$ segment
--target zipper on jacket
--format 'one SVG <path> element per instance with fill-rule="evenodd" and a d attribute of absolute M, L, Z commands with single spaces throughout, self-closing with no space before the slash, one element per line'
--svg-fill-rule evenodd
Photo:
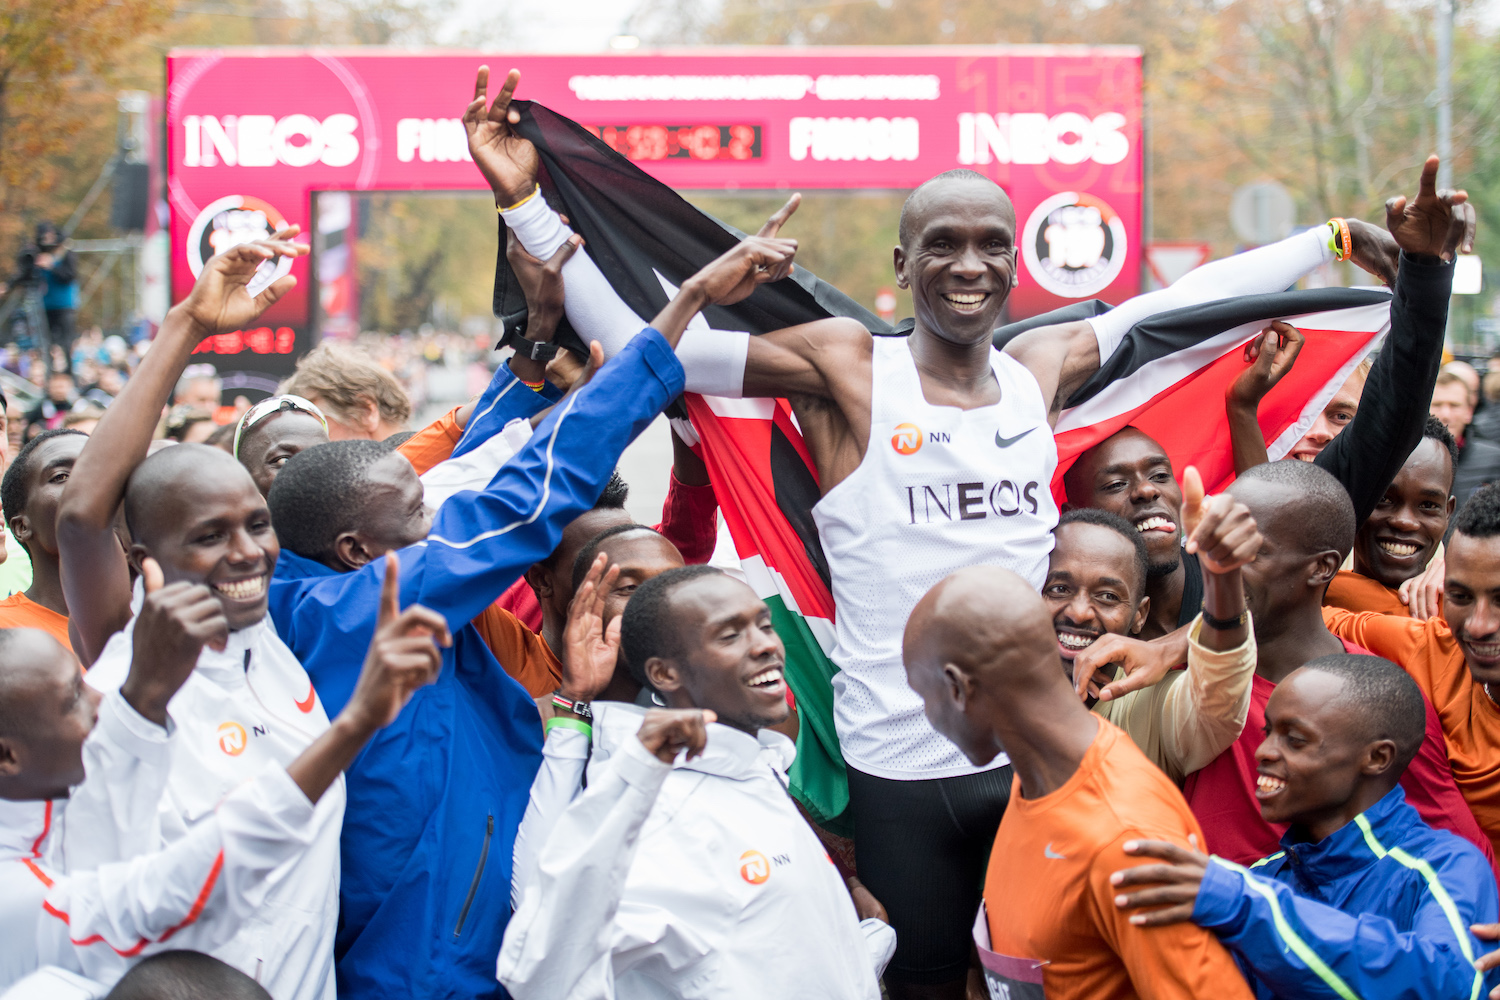
<path fill-rule="evenodd" d="M 473 903 L 485 868 L 490 843 L 494 827 L 493 815 L 489 814 L 487 818 L 486 829 L 479 860 L 453 933 L 455 937 L 460 936 Z"/>

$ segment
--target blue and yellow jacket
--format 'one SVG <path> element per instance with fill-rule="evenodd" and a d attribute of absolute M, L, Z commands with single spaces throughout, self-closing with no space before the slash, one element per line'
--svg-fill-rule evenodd
<path fill-rule="evenodd" d="M 1258 998 L 1362 1000 L 1479 1000 L 1487 988 L 1472 962 L 1490 949 L 1468 931 L 1472 923 L 1494 923 L 1500 910 L 1495 879 L 1489 864 L 1474 846 L 1450 833 L 1426 826 L 1398 786 L 1341 829 L 1318 843 L 1296 842 L 1291 831 L 1282 838 L 1283 850 L 1247 868 L 1215 857 L 1208 867 L 1193 912 L 1193 922 L 1213 931 L 1237 958 Z"/>
<path fill-rule="evenodd" d="M 505 673 L 469 621 L 535 563 L 553 551 L 566 524 L 595 503 L 624 449 L 683 388 L 683 370 L 662 336 L 648 328 L 599 371 L 590 384 L 555 406 L 524 448 L 502 467 L 484 491 L 458 493 L 438 509 L 427 539 L 400 551 L 402 607 L 418 602 L 444 615 L 455 637 L 437 683 L 419 690 L 395 722 L 378 733 L 347 772 L 348 801 L 342 839 L 341 914 L 335 949 L 341 1000 L 503 997 L 494 968 L 509 915 L 513 844 L 541 758 L 542 732 L 535 704 L 520 685 Z M 374 631 L 384 560 L 345 574 L 283 549 L 271 587 L 270 611 L 282 640 L 298 655 L 331 717 L 341 710 L 351 695 Z M 504 367 L 479 402 L 465 442 L 551 402 L 519 384 Z"/>

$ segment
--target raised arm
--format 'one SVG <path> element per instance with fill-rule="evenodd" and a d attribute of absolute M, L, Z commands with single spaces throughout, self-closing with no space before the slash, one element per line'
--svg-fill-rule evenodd
<path fill-rule="evenodd" d="M 1017 336 L 1005 348 L 1032 371 L 1042 386 L 1044 397 L 1052 400 L 1054 414 L 1060 412 L 1066 401 L 1118 347 L 1131 328 L 1151 316 L 1206 302 L 1243 295 L 1282 291 L 1333 257 L 1327 227 L 1315 227 L 1277 243 L 1204 264 L 1166 288 L 1135 297 L 1098 317 L 1054 327 L 1040 327 Z M 1359 229 L 1360 237 L 1353 242 L 1356 262 L 1375 273 L 1393 272 L 1393 243 L 1375 228 L 1352 221 L 1351 229 Z"/>
<path fill-rule="evenodd" d="M 130 585 L 125 555 L 115 531 L 116 517 L 129 476 L 146 455 L 157 422 L 193 350 L 206 336 L 246 326 L 294 286 L 295 278 L 286 275 L 253 297 L 247 288 L 260 264 L 278 256 L 302 256 L 309 247 L 290 242 L 299 230 L 294 226 L 276 233 L 271 239 L 240 245 L 209 259 L 187 298 L 169 311 L 145 359 L 101 420 L 77 460 L 58 509 L 58 540 L 64 590 L 74 634 L 83 645 L 75 651 L 86 666 L 96 660 L 109 636 L 129 621 Z"/>
<path fill-rule="evenodd" d="M 1264 540 L 1246 506 L 1225 494 L 1205 500 L 1201 477 L 1193 466 L 1184 470 L 1182 515 L 1190 552 L 1197 554 L 1204 572 L 1204 609 L 1189 631 L 1186 676 L 1172 686 L 1161 704 L 1162 747 L 1167 771 L 1177 780 L 1209 763 L 1239 737 L 1247 718 L 1257 650 L 1244 598 L 1241 567 L 1254 558 Z"/>
<path fill-rule="evenodd" d="M 1401 252 L 1391 308 L 1391 329 L 1371 369 L 1353 421 L 1314 460 L 1340 480 L 1352 498 L 1358 523 L 1364 523 L 1421 438 L 1433 389 L 1441 362 L 1455 255 L 1472 251 L 1476 214 L 1464 191 L 1436 190 L 1437 157 L 1433 155 L 1424 166 L 1416 199 L 1396 197 L 1387 202 L 1387 225 Z"/>
<path fill-rule="evenodd" d="M 1225 404 L 1230 433 L 1235 473 L 1239 475 L 1248 469 L 1269 461 L 1265 439 L 1258 421 L 1258 408 L 1261 401 L 1292 367 L 1306 340 L 1296 328 L 1282 321 L 1275 321 L 1262 334 L 1245 345 L 1243 356 L 1248 366 L 1226 389 Z"/>

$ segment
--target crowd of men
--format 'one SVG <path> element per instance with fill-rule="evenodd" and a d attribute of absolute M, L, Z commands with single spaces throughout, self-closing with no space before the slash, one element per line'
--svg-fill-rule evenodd
<path fill-rule="evenodd" d="M 1460 480 L 1483 414 L 1462 370 L 1440 373 L 1454 257 L 1472 246 L 1475 213 L 1462 192 L 1436 191 L 1433 157 L 1414 197 L 1389 201 L 1386 228 L 1341 219 L 1201 269 L 1089 320 L 1036 327 L 996 351 L 991 338 L 1016 277 L 1015 212 L 999 186 L 968 170 L 936 176 L 903 207 L 894 268 L 916 307 L 910 335 L 876 337 L 854 320 L 830 318 L 752 337 L 695 320 L 791 274 L 798 245 L 781 234 L 797 202 L 687 280 L 649 323 L 626 306 L 539 189 L 537 151 L 515 132 L 514 70 L 492 103 L 482 68 L 465 119 L 473 159 L 492 187 L 529 312 L 524 340 L 478 397 L 411 434 L 400 398 L 351 355 L 321 356 L 205 442 L 161 430 L 202 338 L 246 325 L 292 287 L 290 277 L 248 294 L 263 261 L 308 253 L 293 227 L 213 257 L 92 429 L 46 428 L 12 456 L 0 487 L 6 526 L 32 568 L 29 585 L 0 604 L 0 996 L 117 997 L 913 998 L 1500 997 L 1499 941 L 1500 683 L 1500 487 Z M 836 599 L 833 710 L 849 785 L 853 855 L 835 849 L 787 791 L 799 722 L 772 611 L 737 574 L 712 564 L 718 510 L 704 460 L 680 437 L 661 524 L 633 523 L 615 466 L 626 446 L 681 393 L 788 399 L 819 477 L 814 519 Z M 1281 461 L 1269 461 L 1256 410 L 1301 351 L 1302 333 L 1280 321 L 1253 339 L 1225 402 L 1238 477 L 1218 496 L 1139 428 L 1120 429 L 1059 471 L 1053 430 L 1064 403 L 1147 317 L 1198 303 L 1284 289 L 1331 259 L 1351 259 L 1392 286 L 1390 333 Z M 1030 484 L 1014 516 L 915 523 L 903 515 L 911 482 L 1003 479 Z M 587 358 L 548 349 L 563 316 L 590 346 Z M 949 447 L 898 449 L 899 423 L 913 420 Z"/>

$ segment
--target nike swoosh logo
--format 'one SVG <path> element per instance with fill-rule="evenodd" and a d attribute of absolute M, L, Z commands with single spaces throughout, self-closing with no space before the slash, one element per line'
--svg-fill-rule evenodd
<path fill-rule="evenodd" d="M 310 682 L 309 691 L 305 700 L 300 700 L 293 702 L 299 710 L 304 713 L 310 713 L 313 709 L 316 703 L 316 698 L 315 689 Z"/>
<path fill-rule="evenodd" d="M 996 446 L 1003 449 L 1009 447 L 1022 439 L 1036 429 L 1033 427 L 1013 437 L 1007 438 L 1002 437 L 998 431 L 995 433 L 995 442 Z"/>
<path fill-rule="evenodd" d="M 1044 857 L 1051 859 L 1056 859 L 1065 860 L 1067 856 L 1053 851 L 1050 841 L 1044 848 Z"/>

